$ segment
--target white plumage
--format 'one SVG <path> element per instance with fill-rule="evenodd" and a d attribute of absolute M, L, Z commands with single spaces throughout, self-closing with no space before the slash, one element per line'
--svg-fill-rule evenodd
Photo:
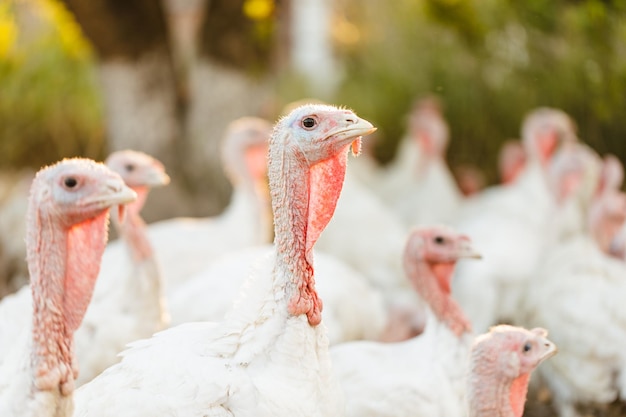
<path fill-rule="evenodd" d="M 316 250 L 315 255 L 315 267 L 316 288 L 324 302 L 323 317 L 328 333 L 330 344 L 360 339 L 377 339 L 382 335 L 388 320 L 387 308 L 381 293 L 370 285 L 364 277 L 352 268 L 334 257 Z M 262 275 L 268 279 L 272 273 L 274 255 L 272 246 L 260 246 L 250 248 L 228 255 L 212 263 L 206 270 L 192 278 L 171 295 L 169 305 L 173 325 L 194 321 L 221 321 L 239 294 L 242 285 L 248 277 Z"/>
<path fill-rule="evenodd" d="M 515 321 L 524 288 L 549 243 L 555 240 L 563 226 L 554 221 L 560 211 L 553 190 L 562 188 L 550 184 L 548 172 L 550 162 L 561 141 L 571 142 L 575 139 L 572 122 L 567 115 L 555 109 L 539 109 L 528 115 L 522 127 L 522 134 L 529 158 L 524 170 L 513 184 L 489 188 L 464 208 L 464 215 L 457 224 L 458 229 L 470 236 L 485 258 L 483 262 L 460 265 L 455 272 L 453 284 L 453 293 L 474 325 L 476 332 L 484 332 L 492 325 L 502 320 Z M 556 176 L 564 183 L 568 183 L 566 174 Z"/>
<path fill-rule="evenodd" d="M 414 416 L 453 417 L 465 415 L 464 394 L 471 336 L 469 324 L 456 304 L 450 297 L 450 282 L 452 270 L 458 258 L 479 256 L 471 246 L 468 238 L 444 227 L 419 228 L 412 233 L 406 245 L 404 260 L 407 275 L 428 305 L 428 319 L 424 333 L 407 341 L 388 344 L 364 341 L 347 343 L 335 346 L 331 350 L 334 368 L 346 395 L 346 416 Z"/>
<path fill-rule="evenodd" d="M 195 273 L 204 269 L 211 261 L 224 254 L 251 246 L 271 242 L 271 218 L 266 181 L 267 151 L 267 144 L 271 129 L 271 124 L 263 119 L 252 117 L 244 117 L 231 122 L 225 134 L 222 147 L 222 158 L 225 171 L 233 187 L 233 193 L 229 204 L 223 213 L 218 216 L 203 218 L 178 218 L 159 221 L 149 225 L 148 236 L 154 247 L 156 255 L 162 264 L 167 294 L 173 291 Z"/>
<path fill-rule="evenodd" d="M 463 200 L 462 195 L 446 162 L 445 156 L 449 140 L 449 130 L 438 103 L 434 98 L 427 98 L 416 103 L 411 116 L 410 135 L 401 142 L 397 160 L 385 170 L 377 192 L 406 226 L 439 223 L 449 224 L 456 219 L 457 212 Z"/>
<path fill-rule="evenodd" d="M 174 415 L 183 416 L 336 416 L 342 413 L 341 396 L 332 374 L 325 328 L 321 325 L 321 303 L 314 288 L 313 246 L 332 215 L 343 182 L 348 145 L 374 129 L 371 124 L 357 117 L 354 113 L 329 106 L 311 105 L 298 108 L 277 123 L 270 142 L 269 175 L 272 205 L 274 211 L 276 257 L 272 279 L 251 279 L 246 294 L 221 324 L 191 323 L 175 327 L 132 345 L 123 355 L 123 360 L 80 389 L 76 397 L 76 416 Z"/>
<path fill-rule="evenodd" d="M 626 355 L 623 349 L 626 343 L 626 312 L 623 307 L 626 291 L 626 264 L 621 260 L 614 259 L 605 253 L 612 239 L 626 220 L 626 194 L 614 189 L 608 189 L 597 195 L 589 214 L 589 227 L 587 231 L 571 238 L 550 250 L 536 272 L 528 287 L 524 308 L 527 324 L 550 328 L 553 340 L 560 346 L 559 355 L 543 367 L 540 372 L 554 395 L 554 403 L 561 417 L 579 416 L 575 407 L 577 403 L 610 403 L 617 398 L 626 399 Z"/>

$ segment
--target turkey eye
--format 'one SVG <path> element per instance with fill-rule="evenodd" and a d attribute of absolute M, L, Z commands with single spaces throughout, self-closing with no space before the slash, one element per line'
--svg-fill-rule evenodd
<path fill-rule="evenodd" d="M 312 128 L 315 126 L 316 122 L 314 118 L 308 117 L 302 121 L 302 125 L 306 128 Z"/>
<path fill-rule="evenodd" d="M 72 177 L 69 177 L 64 180 L 64 182 L 65 186 L 69 188 L 73 188 L 77 185 L 78 181 L 76 179 Z"/>
<path fill-rule="evenodd" d="M 125 167 L 126 171 L 131 172 L 135 169 L 135 166 L 131 164 L 129 164 L 125 165 Z"/>
<path fill-rule="evenodd" d="M 526 352 L 530 351 L 532 347 L 531 343 L 529 342 L 527 342 L 523 347 L 523 351 Z"/>
<path fill-rule="evenodd" d="M 444 239 L 443 237 L 439 236 L 438 236 L 434 238 L 434 242 L 437 244 L 443 244 L 445 240 Z"/>

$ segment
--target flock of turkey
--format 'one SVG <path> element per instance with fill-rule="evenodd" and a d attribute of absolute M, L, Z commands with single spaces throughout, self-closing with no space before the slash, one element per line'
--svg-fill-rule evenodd
<path fill-rule="evenodd" d="M 522 123 L 520 143 L 509 143 L 500 161 L 503 183 L 469 195 L 462 194 L 445 161 L 449 129 L 437 107 L 427 100 L 416 108 L 395 162 L 380 168 L 368 155 L 348 160 L 349 149 L 356 155 L 375 127 L 349 110 L 321 104 L 299 105 L 274 124 L 251 116 L 231 122 L 223 143 L 223 161 L 235 193 L 223 214 L 213 218 L 175 218 L 146 225 L 139 215 L 151 188 L 170 182 L 162 164 L 141 152 L 118 151 L 102 163 L 80 158 L 66 159 L 39 171 L 32 182 L 26 215 L 25 248 L 30 284 L 0 300 L 0 416 L 174 416 L 521 417 L 529 389 L 547 394 L 559 417 L 579 417 L 591 407 L 601 408 L 626 396 L 626 196 L 621 190 L 624 167 L 615 156 L 600 156 L 577 138 L 574 121 L 560 109 L 542 108 L 530 112 Z M 119 239 L 106 244 L 109 214 Z"/>

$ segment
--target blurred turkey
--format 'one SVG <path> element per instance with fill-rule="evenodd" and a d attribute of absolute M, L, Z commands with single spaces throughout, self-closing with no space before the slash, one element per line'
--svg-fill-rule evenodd
<path fill-rule="evenodd" d="M 25 315 L 28 319 L 18 333 L 8 338 L 0 337 L 3 347 L 8 349 L 4 362 L 0 362 L 0 416 L 40 417 L 44 416 L 69 417 L 72 413 L 72 399 L 75 377 L 79 370 L 74 353 L 74 333 L 79 326 L 90 300 L 107 240 L 108 213 L 111 206 L 130 202 L 136 197 L 134 192 L 125 186 L 119 175 L 92 160 L 76 158 L 67 159 L 39 171 L 32 183 L 26 216 L 27 261 L 31 283 L 27 289 L 34 300 L 30 309 L 2 319 L 16 320 Z"/>
<path fill-rule="evenodd" d="M 556 345 L 547 339 L 547 330 L 540 328 L 535 328 L 531 330 L 505 325 L 499 325 L 491 328 L 489 332 L 476 338 L 471 349 L 470 368 L 468 382 L 468 396 L 469 417 L 522 417 L 530 378 L 532 373 L 540 363 L 556 354 L 557 350 Z"/>
<path fill-rule="evenodd" d="M 596 155 L 586 147 L 575 145 L 574 125 L 568 116 L 559 110 L 542 108 L 532 112 L 525 118 L 522 128 L 522 135 L 528 157 L 526 166 L 515 182 L 508 185 L 491 187 L 474 199 L 464 211 L 464 217 L 458 222 L 458 229 L 471 237 L 485 258 L 481 263 L 466 263 L 457 268 L 453 282 L 453 293 L 471 320 L 477 332 L 484 332 L 492 325 L 502 321 L 515 322 L 524 287 L 546 248 L 561 235 L 563 229 L 576 229 L 580 220 L 575 203 L 569 204 L 568 198 L 580 190 L 581 195 L 589 196 L 590 184 L 595 186 L 599 169 L 599 161 Z M 563 211 L 574 214 L 559 217 Z"/>
<path fill-rule="evenodd" d="M 463 199 L 462 195 L 445 159 L 449 140 L 449 128 L 443 116 L 439 101 L 432 96 L 417 102 L 412 110 L 409 123 L 410 135 L 401 141 L 395 161 L 391 163 L 383 173 L 383 178 L 377 190 L 382 199 L 391 207 L 393 212 L 408 226 L 419 224 L 450 223 L 456 218 L 457 211 Z"/>
<path fill-rule="evenodd" d="M 614 238 L 624 225 L 626 218 L 626 194 L 616 189 L 614 180 L 601 182 L 588 214 L 586 230 L 570 237 L 559 245 L 551 247 L 529 283 L 524 307 L 526 325 L 550 327 L 553 341 L 559 345 L 560 353 L 554 360 L 542 367 L 540 373 L 553 394 L 553 402 L 561 417 L 579 417 L 584 415 L 577 411 L 577 405 L 605 405 L 617 399 L 626 400 L 626 311 L 623 306 L 626 295 L 626 263 L 609 255 Z"/>
<path fill-rule="evenodd" d="M 149 225 L 148 236 L 153 245 L 157 257 L 162 265 L 166 284 L 166 293 L 173 291 L 195 273 L 206 267 L 211 261 L 228 252 L 271 242 L 271 217 L 268 198 L 266 173 L 267 145 L 272 126 L 268 121 L 254 117 L 244 117 L 230 123 L 224 137 L 222 147 L 222 157 L 224 169 L 233 187 L 231 201 L 223 213 L 216 217 L 202 218 L 178 218 L 159 221 Z"/>
<path fill-rule="evenodd" d="M 457 259 L 479 257 L 472 247 L 469 238 L 443 226 L 424 226 L 413 231 L 407 240 L 404 255 L 404 265 L 407 277 L 428 306 L 428 318 L 424 333 L 407 341 L 396 343 L 380 343 L 365 341 L 352 342 L 334 346 L 331 351 L 335 372 L 341 383 L 346 399 L 346 413 L 347 417 L 358 416 L 463 416 L 468 354 L 472 338 L 470 324 L 450 294 L 450 281 Z"/>
<path fill-rule="evenodd" d="M 275 229 L 273 274 L 269 277 L 257 276 L 248 280 L 239 300 L 221 323 L 194 322 L 177 326 L 135 343 L 122 354 L 123 360 L 77 391 L 75 416 L 200 415 L 223 416 L 337 416 L 343 413 L 341 394 L 332 372 L 326 330 L 322 323 L 322 302 L 315 288 L 313 250 L 317 239 L 332 216 L 343 182 L 349 147 L 356 147 L 362 136 L 374 131 L 373 126 L 350 111 L 331 106 L 307 105 L 296 109 L 277 123 L 270 139 L 268 173 Z"/>

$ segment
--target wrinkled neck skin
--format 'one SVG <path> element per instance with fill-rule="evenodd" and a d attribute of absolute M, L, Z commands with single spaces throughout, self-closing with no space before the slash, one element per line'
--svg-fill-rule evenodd
<path fill-rule="evenodd" d="M 306 314 L 310 325 L 317 325 L 321 320 L 321 313 L 322 305 L 314 286 L 314 276 L 312 253 L 308 253 L 306 246 L 307 238 L 306 234 L 309 216 L 309 198 L 311 185 L 308 173 L 309 169 L 305 160 L 289 153 L 283 153 L 281 162 L 282 169 L 289 174 L 273 176 L 272 188 L 272 206 L 274 211 L 275 225 L 275 238 L 276 258 L 274 274 L 274 286 L 286 288 L 280 296 L 283 300 L 277 300 L 281 304 L 285 303 L 289 314 L 296 316 L 302 314 Z"/>
<path fill-rule="evenodd" d="M 466 333 L 472 333 L 471 324 L 456 301 L 452 298 L 450 284 L 455 265 L 453 262 L 447 263 L 428 263 L 423 261 L 416 263 L 409 263 L 405 266 L 409 272 L 410 276 L 418 278 L 411 278 L 412 283 L 422 297 L 428 304 L 432 312 L 437 319 L 444 324 L 458 337 Z"/>
<path fill-rule="evenodd" d="M 473 358 L 468 380 L 468 389 L 467 396 L 470 413 L 469 417 L 522 417 L 530 376 L 530 372 L 520 375 L 513 379 L 499 371 L 508 359 L 492 352 L 483 352 L 480 356 Z"/>
<path fill-rule="evenodd" d="M 488 366 L 479 369 L 480 374 L 472 373 L 470 377 L 469 401 L 470 413 L 470 417 L 522 417 L 526 398 L 530 374 L 524 374 L 520 376 L 512 381 L 504 381 L 498 378 L 497 372 L 493 372 L 493 362 L 489 371 Z"/>
<path fill-rule="evenodd" d="M 29 229 L 27 238 L 33 242 L 29 247 L 28 256 L 33 304 L 33 316 L 31 366 L 34 373 L 33 388 L 36 391 L 58 392 L 60 396 L 70 396 L 74 389 L 74 380 L 78 371 L 74 361 L 73 342 L 73 334 L 80 325 L 92 295 L 106 241 L 106 227 L 108 220 L 108 210 L 98 216 L 68 229 L 39 212 L 29 214 L 30 220 L 37 225 Z"/>

